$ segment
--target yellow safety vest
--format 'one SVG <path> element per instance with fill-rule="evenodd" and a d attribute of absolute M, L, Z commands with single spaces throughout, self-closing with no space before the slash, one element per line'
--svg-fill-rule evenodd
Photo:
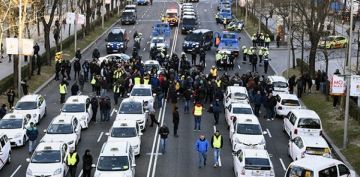
<path fill-rule="evenodd" d="M 144 85 L 149 85 L 149 79 L 145 78 L 144 81 Z"/>
<path fill-rule="evenodd" d="M 217 75 L 217 69 L 215 68 L 216 69 L 211 69 L 210 72 L 213 77 L 216 77 Z"/>
<path fill-rule="evenodd" d="M 60 94 L 66 94 L 67 93 L 67 89 L 66 84 L 62 85 L 61 83 L 59 86 L 59 90 Z"/>
<path fill-rule="evenodd" d="M 266 37 L 265 40 L 265 42 L 271 42 L 271 41 L 270 37 Z"/>
<path fill-rule="evenodd" d="M 67 157 L 67 165 L 68 165 L 72 166 L 76 164 L 77 161 L 76 157 L 77 153 L 76 152 L 71 155 L 69 154 Z"/>
<path fill-rule="evenodd" d="M 180 88 L 180 86 L 179 82 L 176 82 L 175 88 L 177 92 Z"/>
<path fill-rule="evenodd" d="M 91 81 L 91 83 L 93 86 L 96 82 L 96 80 L 94 76 L 93 77 Z"/>
<path fill-rule="evenodd" d="M 197 116 L 202 116 L 202 106 L 198 107 L 199 106 L 195 106 L 194 111 L 194 115 Z"/>
<path fill-rule="evenodd" d="M 120 93 L 120 86 L 115 85 L 113 88 L 113 92 L 116 93 Z"/>
<path fill-rule="evenodd" d="M 134 80 L 135 85 L 140 85 L 141 83 L 141 78 L 139 77 L 135 77 Z"/>
<path fill-rule="evenodd" d="M 223 56 L 219 53 L 217 53 L 215 57 L 216 57 L 216 61 L 220 60 L 222 57 Z"/>
<path fill-rule="evenodd" d="M 213 139 L 213 147 L 216 148 L 221 148 L 221 141 L 222 137 L 220 134 L 217 138 L 214 134 Z"/>
<path fill-rule="evenodd" d="M 216 80 L 216 83 L 217 87 L 221 87 L 221 80 Z"/>
<path fill-rule="evenodd" d="M 121 77 L 122 73 L 121 71 L 115 71 L 113 75 L 113 78 L 117 79 Z"/>
<path fill-rule="evenodd" d="M 248 49 L 246 47 L 243 51 L 243 54 L 247 54 L 248 53 Z"/>

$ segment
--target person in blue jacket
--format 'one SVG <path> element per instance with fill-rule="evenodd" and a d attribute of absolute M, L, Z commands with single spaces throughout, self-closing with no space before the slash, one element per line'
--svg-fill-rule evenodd
<path fill-rule="evenodd" d="M 197 153 L 198 151 L 199 157 L 199 166 L 197 167 L 201 168 L 203 164 L 205 166 L 206 164 L 207 154 L 206 154 L 209 148 L 209 142 L 205 139 L 205 135 L 200 135 L 200 138 L 196 141 L 195 146 Z"/>

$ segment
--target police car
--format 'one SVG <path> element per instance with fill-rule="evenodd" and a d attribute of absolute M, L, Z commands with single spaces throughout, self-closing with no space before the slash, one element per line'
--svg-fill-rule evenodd
<path fill-rule="evenodd" d="M 78 96 L 70 96 L 67 100 L 63 106 L 61 110 L 61 115 L 70 116 L 68 117 L 75 116 L 79 122 L 81 126 L 81 128 L 88 128 L 88 125 L 92 117 L 93 113 L 91 106 L 90 100 L 90 96 L 80 95 Z"/>
<path fill-rule="evenodd" d="M 269 177 L 271 176 L 275 176 L 273 164 L 272 163 L 269 155 L 267 151 L 262 149 L 242 149 L 244 150 L 240 150 L 233 154 L 234 172 L 236 177 L 246 177 L 265 176 Z"/>
<path fill-rule="evenodd" d="M 6 134 L 12 146 L 24 146 L 28 138 L 26 134 L 26 130 L 29 126 L 31 121 L 26 115 L 22 114 L 9 113 L 4 116 L 0 121 L 0 134 Z"/>
<path fill-rule="evenodd" d="M 11 145 L 9 140 L 6 134 L 2 133 L 0 133 L 0 162 L 3 162 L 1 163 L 0 164 L 0 169 L 1 169 L 6 165 L 4 164 L 9 164 L 11 161 Z"/>
<path fill-rule="evenodd" d="M 93 165 L 96 169 L 94 175 L 94 177 L 135 177 L 135 167 L 136 165 L 135 160 L 135 156 L 132 148 L 128 142 L 123 141 L 121 142 L 105 142 L 102 147 L 97 162 L 97 166 Z"/>
<path fill-rule="evenodd" d="M 152 94 L 152 90 L 151 85 L 146 85 L 140 84 L 142 85 L 134 85 L 129 95 L 130 97 L 131 98 L 135 100 L 141 101 L 143 102 L 148 101 L 148 102 L 153 104 L 154 102 L 154 95 Z"/>
<path fill-rule="evenodd" d="M 296 95 L 283 93 L 280 93 L 276 95 L 276 97 L 277 103 L 275 108 L 277 117 L 278 116 L 286 116 L 289 112 L 290 110 L 297 109 L 301 109 L 300 101 L 299 100 Z"/>
<path fill-rule="evenodd" d="M 13 113 L 30 114 L 32 119 L 35 124 L 38 124 L 41 118 L 42 119 L 46 114 L 46 102 L 43 96 L 42 96 L 38 94 L 34 94 L 32 95 L 27 95 L 22 97 L 16 104 L 14 108 Z"/>
<path fill-rule="evenodd" d="M 250 104 L 246 103 L 233 103 L 225 107 L 225 117 L 226 121 L 229 126 L 232 126 L 234 122 L 236 122 L 237 119 L 247 115 L 252 115 L 254 114 L 252 108 Z"/>
<path fill-rule="evenodd" d="M 295 161 L 296 160 L 310 156 L 322 156 L 330 158 L 332 157 L 331 152 L 331 150 L 328 144 L 325 139 L 321 136 L 299 136 L 289 140 L 288 149 L 289 156 Z"/>
<path fill-rule="evenodd" d="M 135 99 L 129 98 L 125 98 L 127 99 L 123 99 L 119 107 L 119 109 L 117 112 L 116 121 L 121 120 L 131 120 L 135 121 L 139 124 L 140 128 L 140 130 L 144 130 L 146 129 L 146 125 L 147 117 L 148 112 L 144 109 L 144 105 L 143 101 L 140 101 Z"/>
<path fill-rule="evenodd" d="M 265 149 L 266 142 L 264 137 L 263 134 L 267 134 L 265 130 L 265 132 L 263 132 L 259 121 L 256 116 L 252 115 L 246 115 L 239 118 L 237 119 L 233 126 L 230 127 L 230 136 L 232 144 L 233 151 L 237 152 L 236 151 L 241 149 L 248 148 Z"/>
<path fill-rule="evenodd" d="M 114 121 L 114 122 L 109 132 L 105 134 L 108 136 L 108 142 L 112 142 L 125 141 L 129 142 L 134 151 L 135 156 L 140 154 L 141 138 L 142 132 L 141 132 L 139 124 L 135 121 L 131 120 L 120 120 L 118 121 Z"/>
<path fill-rule="evenodd" d="M 66 162 L 67 157 L 68 153 L 68 146 L 64 143 L 55 142 L 47 143 L 43 142 L 38 145 L 33 154 L 31 158 L 27 158 L 26 160 L 29 164 L 26 171 L 26 177 L 63 177 L 67 175 L 68 169 Z"/>
<path fill-rule="evenodd" d="M 238 86 L 240 85 L 236 84 L 233 86 L 228 86 L 224 94 L 224 106 L 226 107 L 230 105 L 231 103 L 240 102 L 249 103 L 249 96 L 246 87 Z"/>
<path fill-rule="evenodd" d="M 47 129 L 44 130 L 44 133 L 46 133 L 41 140 L 41 142 L 62 142 L 67 143 L 68 146 L 75 149 L 76 146 L 80 140 L 81 136 L 81 128 L 80 126 L 77 118 L 73 116 L 59 115 L 55 117 L 49 125 Z"/>
<path fill-rule="evenodd" d="M 268 76 L 266 80 L 267 85 L 273 89 L 273 94 L 276 95 L 279 93 L 289 93 L 288 82 L 286 78 L 282 76 L 278 76 L 274 75 L 272 76 Z"/>

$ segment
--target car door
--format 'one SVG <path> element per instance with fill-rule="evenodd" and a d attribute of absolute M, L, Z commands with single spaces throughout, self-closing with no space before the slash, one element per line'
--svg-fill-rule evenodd
<path fill-rule="evenodd" d="M 351 174 L 350 169 L 349 171 L 349 167 L 348 169 L 344 164 L 340 164 L 338 165 L 339 177 L 349 177 Z"/>
<path fill-rule="evenodd" d="M 292 153 L 291 155 L 294 161 L 300 158 L 301 158 L 301 150 L 303 147 L 303 143 L 301 138 L 299 137 L 297 137 L 292 140 L 294 140 L 292 144 Z"/>
<path fill-rule="evenodd" d="M 6 160 L 8 159 L 9 153 L 11 149 L 10 143 L 8 143 L 8 139 L 6 135 L 5 135 L 0 138 L 0 148 L 1 146 L 0 155 L 1 153 L 0 158 L 3 161 L 1 162 L 0 163 L 1 165 L 2 163 L 2 166 L 6 164 Z"/>
<path fill-rule="evenodd" d="M 279 107 L 282 106 L 281 103 L 281 97 L 278 95 L 275 96 L 277 102 L 276 105 L 276 109 L 277 111 Z"/>
<path fill-rule="evenodd" d="M 7 159 L 6 158 L 4 150 L 1 144 L 0 145 L 0 170 L 5 164 Z"/>
<path fill-rule="evenodd" d="M 295 115 L 291 113 L 289 113 L 287 117 L 284 119 L 285 123 L 285 130 L 291 138 L 292 131 L 294 127 L 296 119 Z"/>
<path fill-rule="evenodd" d="M 90 121 L 93 115 L 92 106 L 91 105 L 90 98 L 87 98 L 86 101 L 86 109 L 88 114 L 88 118 L 87 122 L 91 122 Z"/>
<path fill-rule="evenodd" d="M 238 177 L 242 170 L 243 154 L 240 149 L 238 153 L 237 151 L 236 153 L 233 157 L 233 161 L 235 176 Z"/>
<path fill-rule="evenodd" d="M 73 129 L 76 134 L 76 141 L 78 144 L 79 139 L 80 141 L 81 132 L 81 128 L 79 123 L 76 117 L 75 119 L 74 117 L 73 121 L 72 125 L 73 123 Z"/>
<path fill-rule="evenodd" d="M 225 106 L 225 117 L 226 121 L 228 124 L 229 126 L 231 124 L 231 120 L 230 119 L 232 112 L 231 114 L 232 106 L 230 103 L 226 108 Z"/>
<path fill-rule="evenodd" d="M 40 118 L 42 118 L 45 114 L 45 104 L 44 99 L 41 95 L 38 99 L 38 107 L 40 114 Z"/>

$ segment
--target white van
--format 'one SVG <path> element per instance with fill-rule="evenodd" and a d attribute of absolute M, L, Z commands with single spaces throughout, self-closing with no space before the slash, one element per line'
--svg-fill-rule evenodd
<path fill-rule="evenodd" d="M 1 135 L 0 133 L 0 170 L 7 162 L 7 164 L 11 162 L 11 145 L 6 134 L 2 133 Z M 1 163 L 2 162 L 4 163 Z"/>
<path fill-rule="evenodd" d="M 322 131 L 322 126 L 320 118 L 316 112 L 311 110 L 301 109 L 296 109 L 290 111 L 283 121 L 283 130 L 289 135 L 291 139 L 297 136 L 305 135 L 316 136 L 320 136 Z"/>
<path fill-rule="evenodd" d="M 349 169 L 348 167 L 344 165 L 341 161 L 334 159 L 318 156 L 312 156 L 295 161 L 290 164 L 286 172 L 285 177 L 355 177 L 356 175 L 354 171 Z"/>

